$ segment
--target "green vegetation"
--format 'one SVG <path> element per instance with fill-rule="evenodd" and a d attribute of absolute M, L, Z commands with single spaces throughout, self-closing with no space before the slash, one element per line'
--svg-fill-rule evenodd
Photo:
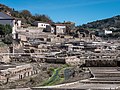
<path fill-rule="evenodd" d="M 11 26 L 6 24 L 7 25 L 1 25 L 0 23 L 0 34 L 2 38 L 2 41 L 6 44 L 12 44 L 12 34 L 11 36 L 12 31 L 12 27 Z M 3 45 L 3 44 L 2 43 L 2 45 Z"/>
<path fill-rule="evenodd" d="M 49 86 L 58 84 L 63 82 L 64 80 L 64 75 L 62 75 L 62 74 L 64 70 L 64 69 L 68 67 L 68 65 L 63 65 L 63 67 L 54 69 L 55 68 L 50 68 L 50 69 L 53 73 L 51 77 L 47 80 L 44 82 L 43 82 L 42 86 Z"/>
<path fill-rule="evenodd" d="M 86 24 L 84 24 L 81 26 L 78 27 L 85 28 L 91 28 L 100 29 L 107 28 L 111 27 L 120 28 L 120 15 L 119 15 L 117 16 L 116 16 L 109 18 L 101 20 L 94 21 Z"/>
<path fill-rule="evenodd" d="M 105 39 L 114 39 L 120 37 L 120 15 L 116 16 L 109 18 L 101 20 L 99 20 L 87 23 L 88 24 L 84 24 L 82 25 L 77 27 L 79 31 L 80 30 L 82 29 L 86 30 L 84 29 L 91 31 L 92 31 L 93 34 L 93 31 L 96 36 L 99 36 L 98 33 L 98 32 L 104 30 L 108 30 L 112 31 L 112 34 L 107 35 L 103 35 L 100 37 L 103 37 Z"/>
<path fill-rule="evenodd" d="M 0 31 L 1 33 L 0 34 L 5 36 L 6 35 L 13 33 L 12 32 L 12 27 L 11 26 L 6 24 L 7 25 L 4 25 L 0 24 Z"/>
<path fill-rule="evenodd" d="M 5 38 L 1 40 L 6 44 L 12 44 L 12 36 L 11 35 L 7 35 L 4 37 Z"/>
<path fill-rule="evenodd" d="M 58 69 L 54 69 L 53 74 L 48 80 L 44 82 L 42 86 L 48 86 L 56 84 L 56 82 L 59 82 L 60 80 L 59 74 L 61 69 L 62 68 L 56 68 Z"/>
<path fill-rule="evenodd" d="M 2 4 L 0 4 L 0 8 L 1 6 L 0 11 L 1 13 L 1 11 L 4 12 L 11 12 L 9 13 L 13 16 L 11 17 L 20 18 L 21 18 L 23 24 L 31 24 L 35 21 L 40 21 L 52 23 L 53 22 L 50 18 L 49 16 L 42 14 L 38 14 L 32 15 L 30 11 L 26 10 L 17 11 L 13 8 L 9 8 L 9 7 Z"/>

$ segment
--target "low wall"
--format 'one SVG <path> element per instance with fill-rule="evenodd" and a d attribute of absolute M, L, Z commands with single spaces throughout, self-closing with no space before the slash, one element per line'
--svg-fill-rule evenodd
<path fill-rule="evenodd" d="M 110 60 L 106 59 L 101 60 L 98 59 L 94 60 L 86 60 L 85 62 L 85 66 L 90 67 L 113 67 L 117 66 L 117 60 L 111 60 L 109 59 Z"/>
<path fill-rule="evenodd" d="M 71 88 L 32 88 L 32 90 L 85 90 L 87 89 L 83 89 Z"/>
<path fill-rule="evenodd" d="M 50 63 L 61 64 L 65 64 L 65 59 L 59 58 L 47 58 L 45 61 L 46 63 Z"/>

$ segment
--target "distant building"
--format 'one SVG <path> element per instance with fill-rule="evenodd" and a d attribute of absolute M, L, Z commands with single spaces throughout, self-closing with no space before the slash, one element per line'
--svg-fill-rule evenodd
<path fill-rule="evenodd" d="M 105 35 L 110 34 L 112 34 L 112 31 L 108 30 L 105 30 Z"/>
<path fill-rule="evenodd" d="M 56 24 L 52 25 L 54 28 L 55 29 L 51 31 L 55 33 L 53 34 L 65 34 L 66 32 L 66 26 L 63 24 Z"/>
<path fill-rule="evenodd" d="M 112 31 L 108 30 L 100 30 L 99 32 L 98 30 L 98 35 L 101 36 L 112 34 Z"/>
<path fill-rule="evenodd" d="M 66 33 L 68 34 L 72 33 L 70 32 L 75 29 L 75 23 L 73 22 L 67 21 L 69 22 L 65 22 L 63 23 L 66 27 Z"/>
<path fill-rule="evenodd" d="M 39 27 L 37 28 L 41 28 L 45 29 L 47 27 L 45 26 L 50 26 L 50 24 L 43 22 L 39 21 L 35 21 L 33 24 L 33 25 Z"/>
<path fill-rule="evenodd" d="M 55 27 L 51 29 L 52 32 L 51 33 L 55 32 L 53 33 L 57 34 L 67 34 L 71 33 L 71 31 L 75 29 L 75 23 L 73 22 L 65 22 L 61 23 L 58 23 L 51 26 Z"/>

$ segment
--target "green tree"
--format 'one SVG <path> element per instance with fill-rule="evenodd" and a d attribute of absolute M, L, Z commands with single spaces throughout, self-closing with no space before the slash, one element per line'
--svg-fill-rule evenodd
<path fill-rule="evenodd" d="M 0 34 L 7 35 L 12 33 L 12 27 L 9 25 L 8 24 L 4 25 L 0 24 L 0 32 L 3 32 Z"/>
<path fill-rule="evenodd" d="M 5 32 L 4 30 L 5 35 L 11 34 L 12 32 L 12 27 L 10 25 L 6 24 L 4 27 Z"/>
<path fill-rule="evenodd" d="M 22 10 L 20 13 L 25 17 L 31 17 L 32 15 L 30 11 L 26 10 Z"/>
<path fill-rule="evenodd" d="M 53 22 L 50 18 L 49 16 L 42 14 L 44 15 L 36 14 L 37 15 L 33 16 L 34 20 L 37 21 L 41 21 L 51 23 Z"/>
<path fill-rule="evenodd" d="M 4 25 L 0 24 L 0 35 L 4 35 L 5 34 L 4 31 Z"/>
<path fill-rule="evenodd" d="M 1 25 L 0 23 L 0 35 L 4 36 L 5 37 L 1 40 L 6 44 L 12 44 L 12 34 L 11 36 L 12 31 L 12 27 L 10 25 L 6 24 L 7 25 Z"/>

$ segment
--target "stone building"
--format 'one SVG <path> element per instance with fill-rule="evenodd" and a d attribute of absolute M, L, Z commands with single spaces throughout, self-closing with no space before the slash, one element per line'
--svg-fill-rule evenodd
<path fill-rule="evenodd" d="M 68 65 L 77 66 L 77 65 L 82 66 L 80 65 L 84 64 L 84 60 L 82 60 L 78 58 L 76 57 L 78 56 L 69 56 L 71 57 L 67 57 L 66 56 L 65 61 Z"/>
<path fill-rule="evenodd" d="M 30 65 L 32 64 L 26 64 L 22 65 L 18 65 L 18 66 L 13 65 L 1 66 L 0 73 L 0 81 L 5 81 L 3 82 L 7 81 L 8 77 L 10 81 L 12 81 L 22 79 L 26 77 L 33 76 L 31 75 L 37 74 L 37 70 L 34 70 L 32 66 Z"/>

